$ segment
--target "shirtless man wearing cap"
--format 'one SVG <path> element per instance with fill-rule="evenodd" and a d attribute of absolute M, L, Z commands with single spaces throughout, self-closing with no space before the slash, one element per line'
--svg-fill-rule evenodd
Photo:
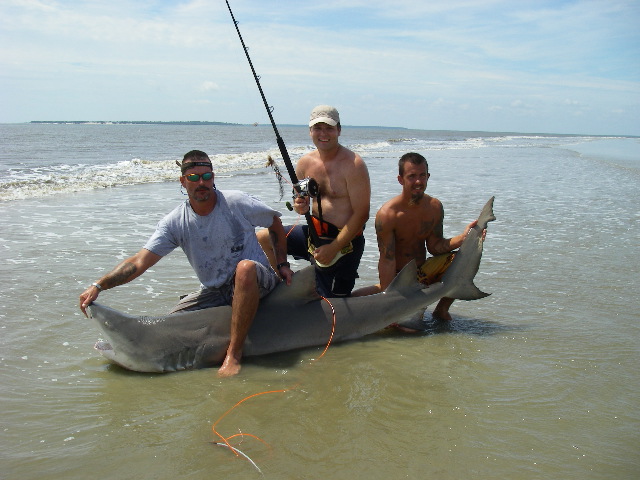
<path fill-rule="evenodd" d="M 309 123 L 310 136 L 317 149 L 300 158 L 296 166 L 297 179 L 313 178 L 319 185 L 319 194 L 314 200 L 312 214 L 318 236 L 323 240 L 322 245 L 313 245 L 309 240 L 308 225 L 295 225 L 287 237 L 288 253 L 296 258 L 304 258 L 316 264 L 317 292 L 326 297 L 342 297 L 350 295 L 358 275 L 357 271 L 365 244 L 363 229 L 369 217 L 370 199 L 370 184 L 368 170 L 361 157 L 338 142 L 341 131 L 339 113 L 335 108 L 327 105 L 319 105 L 312 110 Z M 302 216 L 310 210 L 310 196 L 297 196 L 294 200 L 294 210 Z M 267 231 L 257 233 L 261 244 L 266 253 L 271 256 L 272 249 Z M 292 228 L 285 226 L 285 233 Z"/>

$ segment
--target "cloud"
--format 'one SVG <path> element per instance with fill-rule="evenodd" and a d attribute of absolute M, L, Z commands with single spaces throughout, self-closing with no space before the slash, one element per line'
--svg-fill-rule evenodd
<path fill-rule="evenodd" d="M 206 81 L 201 84 L 200 89 L 200 90 L 204 92 L 213 91 L 218 91 L 220 88 L 218 84 L 214 82 L 210 81 Z"/>
<path fill-rule="evenodd" d="M 331 0 L 322 4 L 284 0 L 275 9 L 269 1 L 230 1 L 268 101 L 277 108 L 279 122 L 298 124 L 315 103 L 334 103 L 355 123 L 425 128 L 430 127 L 460 129 L 511 129 L 515 112 L 528 111 L 526 129 L 545 130 L 550 118 L 568 118 L 577 110 L 591 112 L 582 123 L 557 122 L 565 130 L 588 127 L 590 131 L 621 130 L 640 133 L 640 62 L 640 3 L 629 0 L 603 1 L 572 0 L 562 1 L 451 0 L 447 2 L 360 0 Z M 76 118 L 98 118 L 114 111 L 114 98 L 122 98 L 120 117 L 143 118 L 152 103 L 155 117 L 163 112 L 173 120 L 178 103 L 195 105 L 201 95 L 219 109 L 183 110 L 185 115 L 223 114 L 231 118 L 188 118 L 184 120 L 217 120 L 243 123 L 254 121 L 260 102 L 252 75 L 224 2 L 155 0 L 151 2 L 67 0 L 4 0 L 0 10 L 0 94 L 4 103 L 0 121 L 21 121 L 58 116 L 51 92 L 63 101 L 65 113 Z M 607 113 L 619 110 L 615 125 L 604 120 Z"/>

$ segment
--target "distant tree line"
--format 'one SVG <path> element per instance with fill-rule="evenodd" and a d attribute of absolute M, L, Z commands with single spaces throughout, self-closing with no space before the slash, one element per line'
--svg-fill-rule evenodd
<path fill-rule="evenodd" d="M 241 125 L 239 124 L 223 122 L 201 121 L 31 121 L 32 124 L 116 124 L 139 125 L 151 124 L 154 125 Z"/>

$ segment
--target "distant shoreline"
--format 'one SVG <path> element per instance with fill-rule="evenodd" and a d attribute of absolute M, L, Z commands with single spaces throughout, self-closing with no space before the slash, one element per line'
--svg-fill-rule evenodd
<path fill-rule="evenodd" d="M 55 125 L 156 125 L 179 126 L 220 126 L 239 127 L 258 126 L 271 128 L 271 125 L 267 123 L 255 123 L 251 124 L 210 121 L 100 121 L 70 120 L 49 120 L 47 121 L 30 121 L 22 124 Z M 568 133 L 528 132 L 500 132 L 477 130 L 453 130 L 431 129 L 415 129 L 437 133 L 455 132 L 456 133 L 472 135 L 510 135 L 519 136 L 526 135 L 550 137 L 586 137 L 609 138 L 640 138 L 640 136 L 632 135 L 615 135 Z M 352 128 L 382 129 L 405 130 L 414 130 L 414 129 L 405 127 L 396 127 L 365 125 L 343 125 L 343 127 Z M 278 127 L 308 127 L 303 124 L 279 124 Z M 0 125 L 10 125 L 4 124 L 0 123 Z"/>
<path fill-rule="evenodd" d="M 63 125 L 67 124 L 76 125 L 164 125 L 213 126 L 267 126 L 271 127 L 271 125 L 266 123 L 260 124 L 256 123 L 250 124 L 235 123 L 211 121 L 61 121 L 30 121 L 29 124 L 40 124 Z M 346 125 L 347 127 L 389 129 L 408 130 L 404 127 L 363 126 Z M 306 127 L 306 125 L 300 124 L 280 124 L 279 127 Z"/>
<path fill-rule="evenodd" d="M 202 121 L 30 121 L 31 124 L 93 124 L 106 125 L 113 124 L 117 125 L 121 124 L 128 125 L 204 125 L 223 125 L 242 126 L 242 124 L 224 122 Z"/>

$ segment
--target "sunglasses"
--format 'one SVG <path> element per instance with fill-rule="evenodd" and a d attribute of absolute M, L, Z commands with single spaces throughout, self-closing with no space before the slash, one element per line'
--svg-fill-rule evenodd
<path fill-rule="evenodd" d="M 202 180 L 206 181 L 210 180 L 213 176 L 213 172 L 207 172 L 203 174 L 193 174 L 185 175 L 186 179 L 191 182 L 196 182 L 200 180 L 201 177 L 203 179 Z"/>

